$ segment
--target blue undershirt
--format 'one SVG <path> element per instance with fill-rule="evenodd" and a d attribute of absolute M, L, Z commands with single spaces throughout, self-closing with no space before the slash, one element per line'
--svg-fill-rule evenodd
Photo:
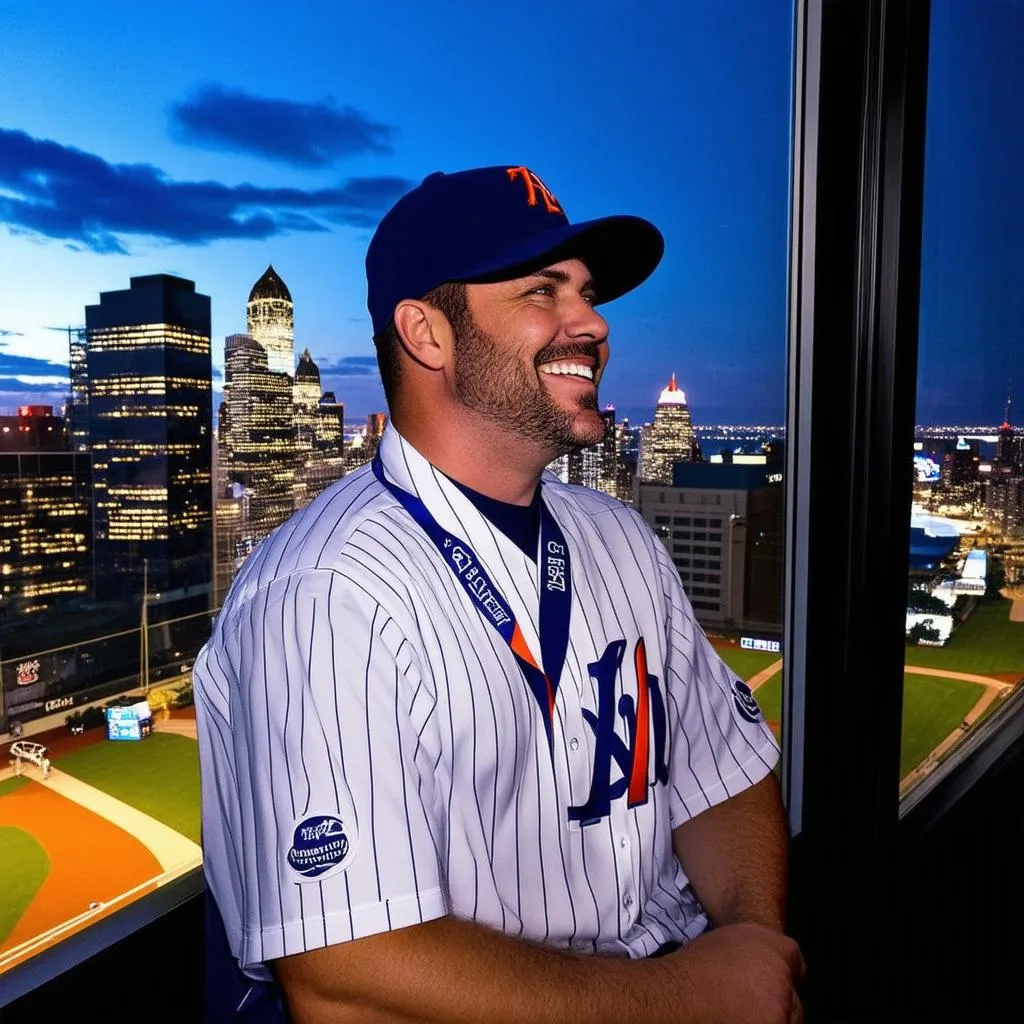
<path fill-rule="evenodd" d="M 541 488 L 539 483 L 530 505 L 520 505 L 509 503 L 492 498 L 474 490 L 449 477 L 448 478 L 474 505 L 485 518 L 523 551 L 530 560 L 536 562 L 540 528 Z"/>

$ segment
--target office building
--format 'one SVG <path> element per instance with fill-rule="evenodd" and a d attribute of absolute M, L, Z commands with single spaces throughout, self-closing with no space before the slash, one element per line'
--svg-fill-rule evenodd
<path fill-rule="evenodd" d="M 89 434 L 87 352 L 87 332 L 85 327 L 68 327 L 69 345 L 69 362 L 70 394 L 67 410 L 67 424 L 71 450 L 78 452 L 86 452 L 90 451 Z"/>
<path fill-rule="evenodd" d="M 52 406 L 22 406 L 17 417 L 0 417 L 0 626 L 22 627 L 19 616 L 38 616 L 70 598 L 90 595 L 93 589 L 92 541 L 92 471 L 90 454 L 71 452 L 63 418 L 54 416 Z"/>
<path fill-rule="evenodd" d="M 318 407 L 316 426 L 317 446 L 322 482 L 320 490 L 344 476 L 346 469 L 344 434 L 344 404 L 338 401 L 333 391 L 327 391 L 322 394 Z"/>
<path fill-rule="evenodd" d="M 211 474 L 212 444 L 210 297 L 197 293 L 193 281 L 163 274 L 131 278 L 129 289 L 101 293 L 99 304 L 86 306 L 89 438 L 93 459 L 96 592 L 101 599 L 123 599 L 142 593 L 144 568 L 148 564 L 148 588 L 152 601 L 165 602 L 192 597 L 208 601 L 211 587 L 213 531 Z"/>
<path fill-rule="evenodd" d="M 607 406 L 600 413 L 604 426 L 603 438 L 598 444 L 572 451 L 567 454 L 565 471 L 567 482 L 584 486 L 601 491 L 614 497 L 618 496 L 616 472 L 618 459 L 617 452 L 617 436 L 614 406 Z"/>
<path fill-rule="evenodd" d="M 319 370 L 307 347 L 303 352 L 296 367 L 293 386 L 293 410 L 295 430 L 296 459 L 295 508 L 302 508 L 320 491 L 317 443 L 317 421 L 321 390 Z"/>
<path fill-rule="evenodd" d="M 54 415 L 53 407 L 45 405 L 19 406 L 17 416 L 0 416 L 0 452 L 69 451 L 69 439 L 66 421 L 63 417 Z"/>
<path fill-rule="evenodd" d="M 272 372 L 293 375 L 295 370 L 294 347 L 294 328 L 293 303 L 289 290 L 271 264 L 251 289 L 247 305 L 247 334 L 258 342 L 266 352 L 268 369 Z"/>
<path fill-rule="evenodd" d="M 270 370 L 264 347 L 249 335 L 235 334 L 225 339 L 225 375 L 223 415 L 219 424 L 218 436 L 227 482 L 241 484 L 247 492 L 244 531 L 254 543 L 266 536 L 295 511 L 296 451 L 293 382 L 290 374 Z"/>
<path fill-rule="evenodd" d="M 672 486 L 640 481 L 637 487 L 637 510 L 660 537 L 677 568 L 698 620 L 705 629 L 744 630 L 779 637 L 782 628 L 783 566 L 783 507 L 782 462 L 760 465 L 739 465 L 700 463 L 676 464 Z"/>
<path fill-rule="evenodd" d="M 319 369 L 306 348 L 300 358 L 296 371 L 293 391 L 297 462 L 296 469 L 295 503 L 297 509 L 309 503 L 326 487 L 344 474 L 343 414 L 345 406 L 338 404 L 332 392 L 328 401 L 322 393 Z"/>

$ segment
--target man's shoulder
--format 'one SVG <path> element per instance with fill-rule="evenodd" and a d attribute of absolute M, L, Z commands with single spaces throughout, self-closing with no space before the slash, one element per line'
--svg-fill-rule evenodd
<path fill-rule="evenodd" d="M 646 532 L 650 529 L 638 512 L 618 499 L 598 490 L 580 485 L 564 483 L 551 473 L 544 478 L 545 492 L 554 496 L 563 508 L 584 517 L 596 519 L 601 523 L 612 517 L 631 528 Z"/>
<path fill-rule="evenodd" d="M 360 543 L 360 535 L 367 524 L 376 520 L 397 503 L 378 481 L 368 465 L 351 472 L 328 487 L 308 505 L 295 513 L 258 544 L 242 565 L 225 601 L 224 610 L 227 614 L 246 604 L 259 591 L 296 576 L 334 573 L 373 563 L 376 555 Z"/>

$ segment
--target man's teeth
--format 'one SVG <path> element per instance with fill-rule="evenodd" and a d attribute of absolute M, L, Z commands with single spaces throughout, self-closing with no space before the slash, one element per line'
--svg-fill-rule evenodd
<path fill-rule="evenodd" d="M 542 373 L 562 375 L 570 375 L 579 376 L 589 380 L 594 380 L 594 374 L 592 368 L 588 366 L 569 362 L 558 362 L 541 365 L 540 370 Z"/>

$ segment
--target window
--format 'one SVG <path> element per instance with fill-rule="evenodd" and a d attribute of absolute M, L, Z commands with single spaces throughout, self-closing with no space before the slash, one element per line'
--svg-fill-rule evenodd
<path fill-rule="evenodd" d="M 616 424 L 640 432 L 673 372 L 686 392 L 704 472 L 730 468 L 710 461 L 757 436 L 782 441 L 785 423 L 793 9 L 789 0 L 662 3 L 650 15 L 610 5 L 566 4 L 544 13 L 545 31 L 523 32 L 521 11 L 466 5 L 480 31 L 476 39 L 411 4 L 407 18 L 382 18 L 371 4 L 358 10 L 359 30 L 333 12 L 289 12 L 289 48 L 304 74 L 274 78 L 223 62 L 223 54 L 266 50 L 266 25 L 281 20 L 277 6 L 254 0 L 244 18 L 212 20 L 176 6 L 172 33 L 159 3 L 125 10 L 100 0 L 60 18 L 12 19 L 0 43 L 2 64 L 25 71 L 4 86 L 6 192 L 13 213 L 0 237 L 8 293 L 0 333 L 12 370 L 0 383 L 15 406 L 19 376 L 31 375 L 25 399 L 62 407 L 68 366 L 67 429 L 76 464 L 68 478 L 44 478 L 67 499 L 58 515 L 29 489 L 25 467 L 0 479 L 1 498 L 21 501 L 18 523 L 0 513 L 2 589 L 0 733 L 15 721 L 28 733 L 127 692 L 147 697 L 156 718 L 153 734 L 135 743 L 98 742 L 105 722 L 50 742 L 54 769 L 98 785 L 97 751 L 122 758 L 113 794 L 184 837 L 186 856 L 151 876 L 168 882 L 153 895 L 125 881 L 118 893 L 82 897 L 94 926 L 25 960 L 3 962 L 5 939 L 20 947 L 33 935 L 0 933 L 0 1003 L 153 919 L 202 885 L 195 856 L 198 824 L 188 706 L 190 664 L 235 573 L 262 535 L 330 482 L 372 457 L 374 420 L 384 407 L 366 321 L 362 266 L 367 230 L 390 200 L 427 169 L 484 160 L 522 126 L 522 99 L 494 68 L 530 66 L 537 94 L 557 95 L 567 109 L 601 109 L 597 160 L 581 160 L 551 119 L 535 119 L 518 138 L 551 186 L 575 197 L 568 209 L 619 209 L 652 217 L 673 240 L 669 257 L 636 300 L 606 310 L 618 336 L 644 338 L 642 348 L 615 350 L 600 396 L 617 406 Z M 763 558 L 750 531 L 729 546 L 735 569 L 718 586 L 707 577 L 722 561 L 706 548 L 693 606 L 718 651 L 744 679 L 771 671 L 758 698 L 775 727 L 782 721 L 778 652 L 749 653 L 738 642 L 749 631 L 779 639 L 783 625 L 781 549 Z M 227 96 L 322 116 L 320 97 L 351 87 L 337 109 L 352 107 L 369 134 L 363 151 L 279 152 L 263 143 L 188 138 L 181 109 L 202 101 L 209 80 Z M 688 585 L 690 528 L 720 531 L 722 514 L 746 514 L 751 489 L 715 472 L 684 487 L 658 481 L 640 496 L 656 534 L 671 547 Z M 417 52 L 429 38 L 444 42 L 456 78 L 425 75 L 411 56 L 408 71 L 367 92 L 360 53 Z M 128 316 L 135 279 L 156 275 L 165 267 L 179 268 L 158 306 L 188 308 L 184 323 Z M 308 344 L 324 378 L 311 403 L 296 397 L 295 358 Z M 91 191 L 103 173 L 132 175 L 141 189 L 115 190 L 126 215 L 106 218 L 111 190 Z M 430 112 L 449 106 L 453 84 L 464 101 L 444 138 L 420 131 Z M 69 178 L 7 159 L 16 152 L 57 153 Z M 154 786 L 146 786 L 128 760 L 171 749 Z M 326 430 L 331 416 L 336 444 L 293 463 L 285 456 Z M 110 592 L 81 597 L 98 546 Z M 63 536 L 58 574 L 41 572 L 35 553 Z M 109 292 L 121 294 L 122 315 L 87 323 Z M 628 484 L 640 438 L 626 434 L 618 451 Z M 700 359 L 679 348 L 681 310 L 686 336 L 706 338 Z M 350 87 L 336 84 L 339 53 L 357 72 Z M 285 300 L 266 267 L 279 266 L 295 299 Z M 40 765 L 27 763 L 21 787 L 41 787 Z M 677 97 L 689 97 L 686 117 L 664 116 Z M 105 916 L 119 898 L 133 901 L 130 915 Z M 128 863 L 94 842 L 89 855 Z M 237 185 L 245 181 L 253 205 L 242 210 Z M 195 182 L 204 182 L 201 207 L 190 205 Z M 339 179 L 348 181 L 345 204 L 335 202 Z M 607 487 L 592 462 L 579 469 Z M 34 893 L 31 864 L 18 878 Z M 61 217 L 32 215 L 37 201 Z M 0 809 L 15 787 L 2 780 Z M 134 598 L 118 602 L 129 580 Z M 127 711 L 115 721 L 134 730 Z"/>
<path fill-rule="evenodd" d="M 984 735 L 987 722 L 1024 684 L 1024 426 L 1020 412 L 1024 364 L 1019 341 L 1024 324 L 1018 273 L 1024 217 L 1017 176 L 1024 139 L 1024 117 L 1018 100 L 1024 81 L 1019 55 L 1024 44 L 1024 5 L 1016 0 L 979 7 L 938 0 L 932 6 L 929 65 L 916 424 L 912 457 L 914 462 L 900 786 L 904 798 L 941 771 L 964 743 Z"/>

